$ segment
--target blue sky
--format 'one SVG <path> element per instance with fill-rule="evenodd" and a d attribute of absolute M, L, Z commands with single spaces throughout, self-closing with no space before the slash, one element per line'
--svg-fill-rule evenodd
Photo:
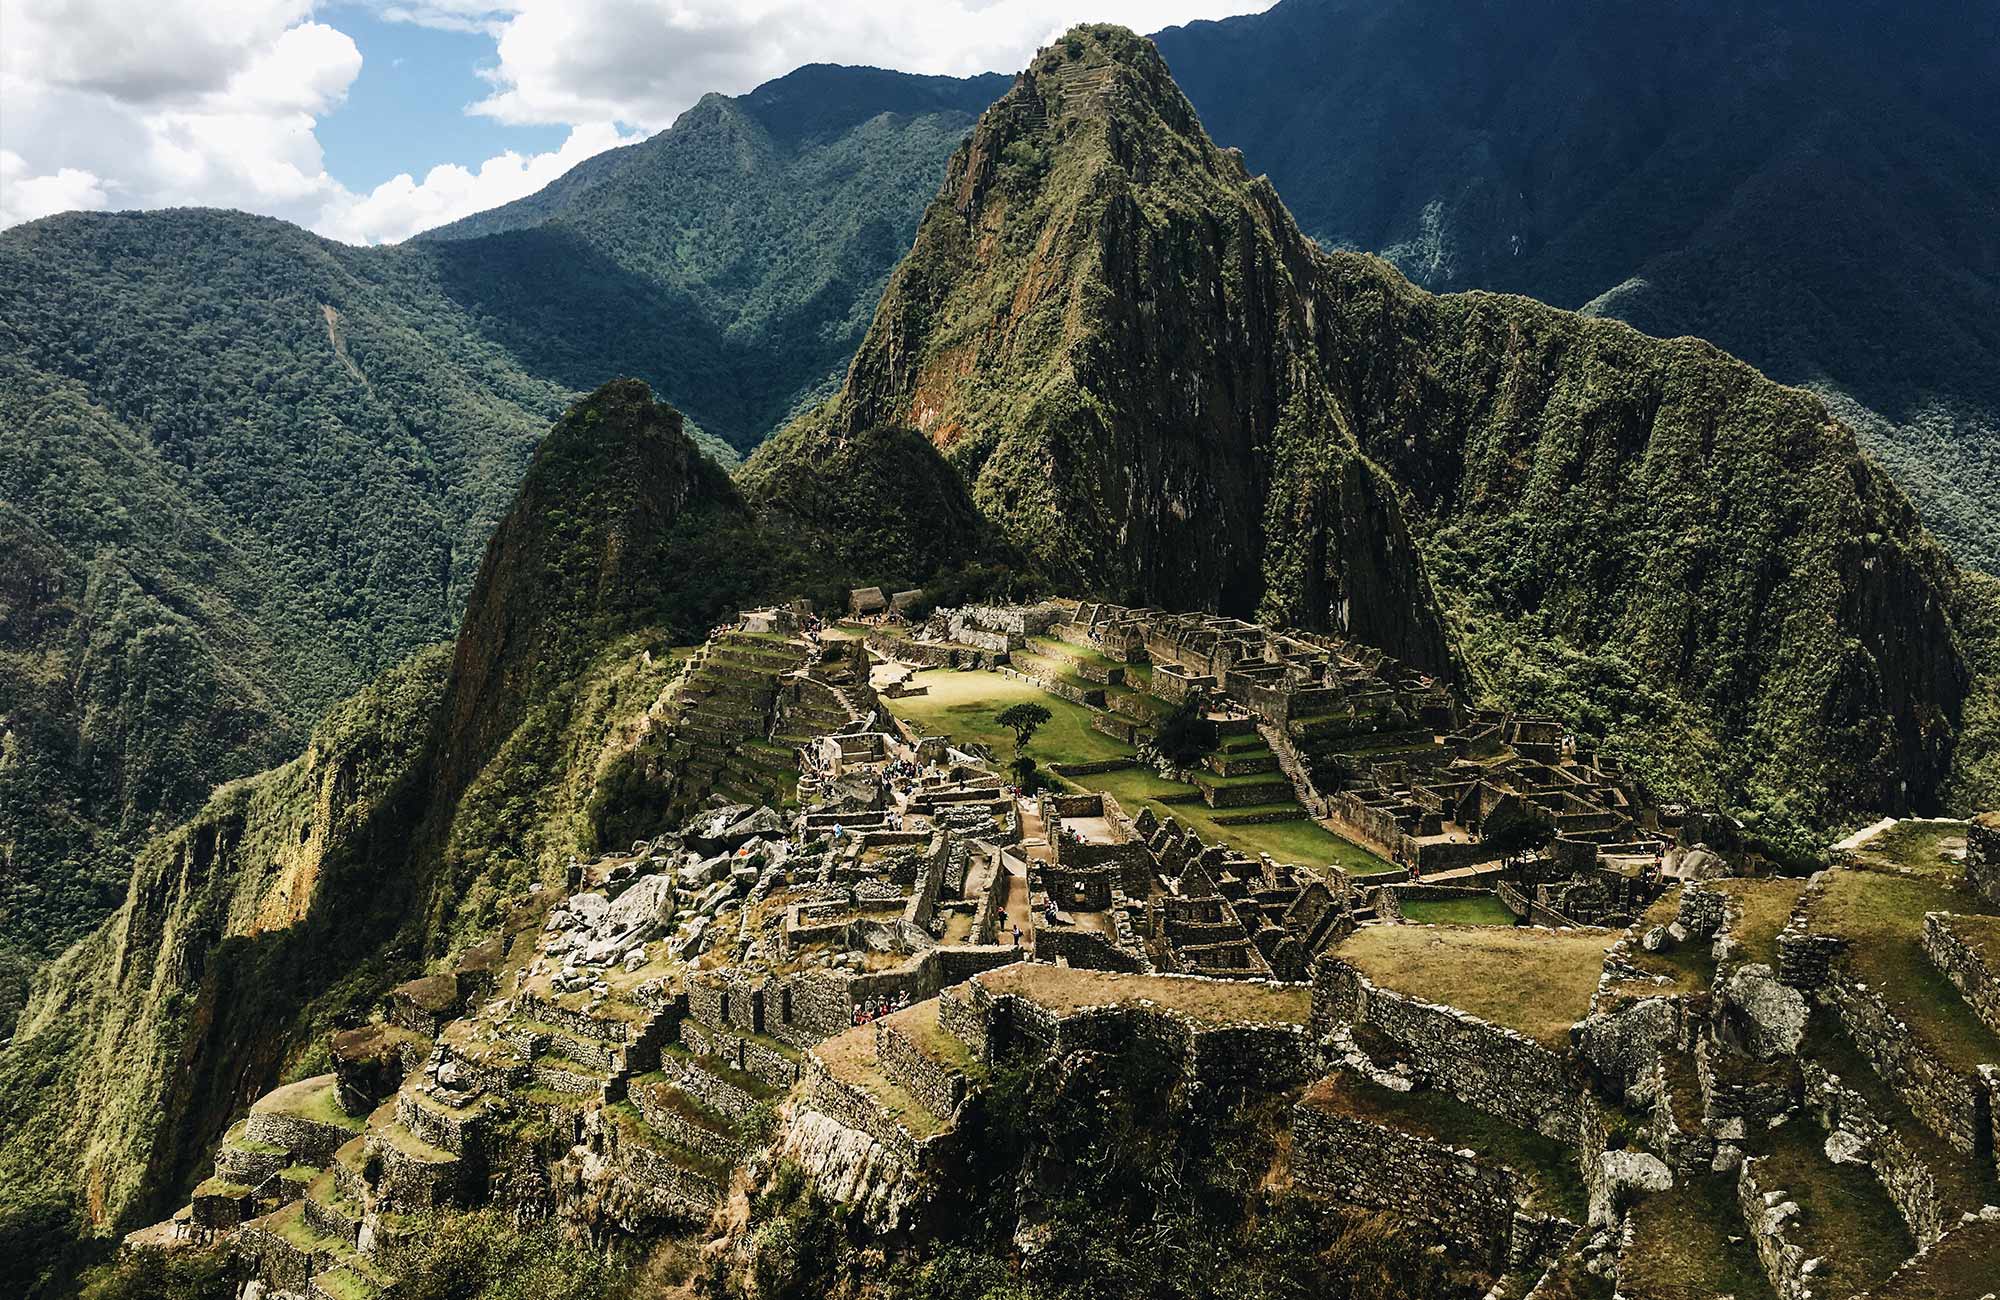
<path fill-rule="evenodd" d="M 1022 67 L 1037 48 L 1077 21 L 1119 21 L 1140 30 L 1266 9 L 1272 0 L 61 0 L 0 0 L 0 228 L 65 211 L 202 206 L 234 208 L 279 217 L 346 243 L 386 243 L 532 193 L 588 157 L 663 129 L 707 91 L 739 94 L 808 62 L 848 63 L 955 76 Z"/>
<path fill-rule="evenodd" d="M 561 125 L 504 125 L 492 117 L 465 111 L 492 93 L 493 86 L 477 74 L 496 65 L 494 40 L 483 32 L 448 30 L 382 19 L 366 6 L 343 5 L 322 11 L 322 18 L 351 37 L 363 56 L 361 72 L 348 89 L 345 102 L 320 119 L 316 132 L 329 174 L 351 190 L 367 191 L 403 172 L 420 177 L 438 162 L 451 161 L 470 165 L 510 149 L 528 154 L 558 149 L 568 131 Z"/>

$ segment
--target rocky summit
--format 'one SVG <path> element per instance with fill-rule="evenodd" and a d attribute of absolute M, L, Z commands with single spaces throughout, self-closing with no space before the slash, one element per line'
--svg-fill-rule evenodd
<path fill-rule="evenodd" d="M 1993 1300 L 2000 1266 L 2000 812 L 2000 603 L 1989 580 L 1958 568 L 1828 407 L 1714 348 L 1491 293 L 1431 295 L 1377 257 L 1320 248 L 1241 154 L 1212 142 L 1151 41 L 1093 25 L 1044 48 L 959 144 L 845 374 L 731 472 L 648 382 L 617 378 L 570 402 L 540 441 L 484 545 L 453 641 L 420 650 L 326 713 L 291 762 L 214 786 L 192 817 L 142 841 L 110 916 L 36 973 L 0 1063 L 0 1257 L 14 1294 L 233 1300 L 634 1300 L 638 1297 L 1351 1300 Z M 653 174 L 625 156 L 425 242 L 430 250 L 591 224 Z M 784 148 L 887 129 L 877 98 L 947 111 L 965 88 L 821 73 L 772 84 L 852 92 Z M 761 159 L 786 98 L 758 93 L 754 121 L 719 100 L 693 112 Z M 0 716 L 0 777 L 23 764 Z"/>

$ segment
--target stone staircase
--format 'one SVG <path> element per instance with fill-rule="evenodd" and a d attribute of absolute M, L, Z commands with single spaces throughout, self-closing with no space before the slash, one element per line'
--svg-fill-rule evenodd
<path fill-rule="evenodd" d="M 1276 757 L 1277 766 L 1291 782 L 1296 797 L 1315 819 L 1329 816 L 1330 806 L 1315 784 L 1307 763 L 1294 744 L 1290 735 L 1282 728 L 1269 723 L 1259 722 L 1258 731 Z"/>

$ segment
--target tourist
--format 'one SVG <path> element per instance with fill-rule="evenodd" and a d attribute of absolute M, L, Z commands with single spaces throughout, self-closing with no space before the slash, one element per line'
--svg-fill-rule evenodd
<path fill-rule="evenodd" d="M 1012 926 L 1013 942 L 1014 946 L 1018 948 L 1021 944 L 1022 936 L 1022 930 L 1019 924 L 1017 923 Z"/>

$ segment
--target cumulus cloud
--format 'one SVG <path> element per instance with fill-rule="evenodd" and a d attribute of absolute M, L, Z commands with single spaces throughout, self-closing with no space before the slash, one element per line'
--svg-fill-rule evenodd
<path fill-rule="evenodd" d="M 316 228 L 322 233 L 354 243 L 393 242 L 471 214 L 495 207 L 541 189 L 581 161 L 612 147 L 639 142 L 643 134 L 625 134 L 609 122 L 574 126 L 560 149 L 528 156 L 511 151 L 487 160 L 474 170 L 453 163 L 434 166 L 420 182 L 405 173 L 325 213 Z"/>
<path fill-rule="evenodd" d="M 531 193 L 590 155 L 660 129 L 707 91 L 738 93 L 808 62 L 856 63 L 954 75 L 1019 68 L 1040 45 L 1077 20 L 1119 21 L 1140 29 L 1267 8 L 1271 0 L 587 0 L 369 0 L 382 18 L 489 35 L 495 46 L 490 95 L 469 108 L 509 124 L 562 125 L 571 129 L 559 149 L 531 156 L 509 152 L 474 165 L 445 161 L 422 176 L 402 175 L 359 195 L 328 174 L 314 129 L 319 119 L 338 108 L 361 69 L 361 53 L 348 36 L 315 16 L 312 0 L 0 0 L 0 227 L 73 208 L 228 206 L 278 216 L 350 242 L 386 242 Z"/>
<path fill-rule="evenodd" d="M 454 21 L 480 21 L 498 33 L 498 63 L 486 73 L 496 89 L 476 110 L 517 125 L 606 119 L 658 130 L 707 91 L 739 93 L 808 62 L 867 64 L 914 72 L 960 75 L 1017 69 L 1062 30 L 1080 21 L 1112 21 L 1147 31 L 1196 19 L 1264 10 L 1272 0 L 841 0 L 510 0 L 476 15 L 464 0 L 450 9 Z"/>

